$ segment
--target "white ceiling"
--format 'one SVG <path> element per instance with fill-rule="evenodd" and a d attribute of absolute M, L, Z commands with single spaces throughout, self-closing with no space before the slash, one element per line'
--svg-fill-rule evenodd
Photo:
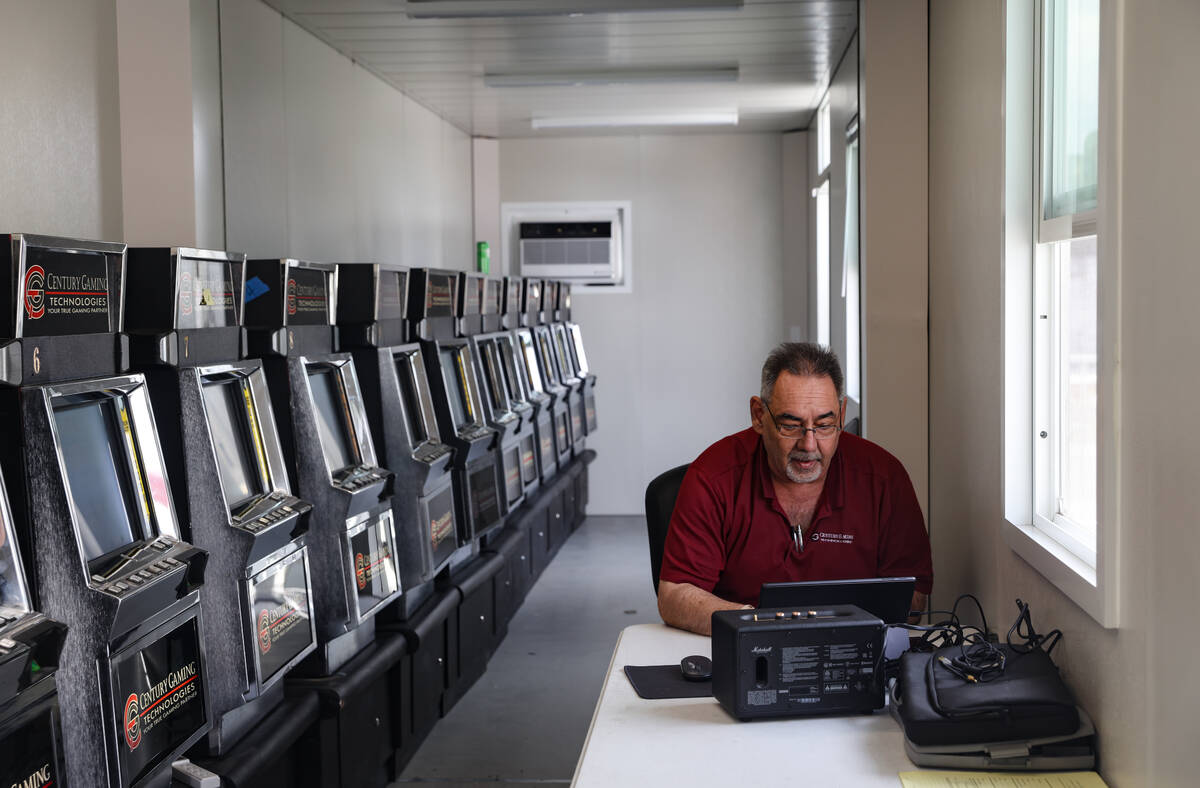
<path fill-rule="evenodd" d="M 737 109 L 739 131 L 779 131 L 805 127 L 857 25 L 857 0 L 745 0 L 742 9 L 643 10 L 635 12 L 420 19 L 409 18 L 408 11 L 438 4 L 397 0 L 265 0 L 283 14 L 464 131 L 476 136 L 506 138 L 565 134 L 562 130 L 533 131 L 530 121 L 536 117 L 627 114 L 654 115 Z M 482 8 L 487 11 L 631 7 L 651 8 L 677 0 L 445 0 L 443 8 Z M 504 87 L 485 84 L 486 75 L 502 75 L 498 81 L 540 84 Z M 723 0 L 691 0 L 694 6 Z"/>

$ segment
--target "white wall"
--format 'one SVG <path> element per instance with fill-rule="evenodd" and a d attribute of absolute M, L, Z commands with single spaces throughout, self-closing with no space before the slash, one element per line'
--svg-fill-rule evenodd
<path fill-rule="evenodd" d="M 494 274 L 500 272 L 502 260 L 501 238 L 499 141 L 495 139 L 478 137 L 472 139 L 472 175 L 474 202 L 474 240 L 488 242 L 492 261 L 491 270 Z"/>
<path fill-rule="evenodd" d="M 0 143 L 0 232 L 26 232 L 115 241 L 122 240 L 120 131 L 118 107 L 116 14 L 114 5 L 81 0 L 49 0 L 33 3 L 22 0 L 0 0 L 0 14 L 5 32 L 0 58 Z"/>
<path fill-rule="evenodd" d="M 196 245 L 200 248 L 221 249 L 225 247 L 225 213 L 221 94 L 221 62 L 218 0 L 190 0 L 193 149 L 196 217 L 195 222 Z"/>
<path fill-rule="evenodd" d="M 861 265 L 863 325 L 863 435 L 888 449 L 905 465 L 926 515 L 928 510 L 928 265 L 927 0 L 863 0 L 860 6 L 860 57 Z"/>
<path fill-rule="evenodd" d="M 1120 306 L 1121 468 L 1121 629 L 1104 630 L 1007 548 L 1002 539 L 1003 237 L 1003 17 L 1001 0 L 973 3 L 933 0 L 930 15 L 930 319 L 931 507 L 935 554 L 935 607 L 943 607 L 959 591 L 977 591 L 996 626 L 1006 628 L 1014 617 L 1016 596 L 1030 603 L 1038 629 L 1062 628 L 1065 639 L 1054 655 L 1067 681 L 1096 721 L 1100 736 L 1101 773 L 1113 788 L 1194 785 L 1198 690 L 1191 674 L 1200 636 L 1194 624 L 1200 592 L 1200 501 L 1193 492 L 1200 470 L 1200 417 L 1195 406 L 1200 370 L 1194 360 L 1200 335 L 1200 316 L 1193 303 L 1200 290 L 1200 268 L 1196 265 L 1199 162 L 1194 152 L 1200 109 L 1193 82 L 1200 71 L 1200 5 L 1186 1 L 1126 4 L 1120 27 L 1125 51 L 1119 56 L 1125 100 L 1119 128 L 1107 131 L 1123 136 Z"/>
<path fill-rule="evenodd" d="M 782 185 L 783 260 L 781 286 L 784 296 L 786 330 L 781 338 L 791 341 L 806 341 L 810 336 L 808 307 L 810 296 L 809 279 L 812 241 L 809 231 L 812 206 L 809 179 L 809 159 L 810 131 L 796 131 L 783 134 L 781 167 Z"/>
<path fill-rule="evenodd" d="M 132 246 L 196 246 L 196 201 L 194 155 L 191 27 L 192 13 L 190 3 L 155 0 L 116 0 L 123 211 L 123 240 Z"/>
<path fill-rule="evenodd" d="M 571 200 L 632 200 L 634 293 L 615 295 L 573 293 L 573 315 L 583 328 L 591 367 L 596 371 L 599 430 L 588 442 L 599 454 L 592 467 L 590 513 L 623 514 L 643 512 L 645 485 L 660 472 L 693 459 L 713 441 L 749 425 L 748 400 L 757 390 L 762 361 L 772 346 L 786 337 L 784 320 L 780 134 L 728 134 L 509 140 L 500 143 L 501 193 L 505 202 Z M 795 255 L 788 264 L 803 267 L 803 256 Z"/>
<path fill-rule="evenodd" d="M 227 248 L 262 257 L 292 256 L 304 259 L 338 262 L 380 260 L 415 266 L 468 268 L 473 260 L 471 146 L 469 137 L 347 59 L 258 0 L 220 0 Z"/>

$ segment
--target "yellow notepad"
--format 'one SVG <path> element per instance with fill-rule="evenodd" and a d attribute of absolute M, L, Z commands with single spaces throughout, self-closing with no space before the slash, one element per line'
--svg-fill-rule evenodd
<path fill-rule="evenodd" d="M 931 770 L 906 771 L 899 774 L 903 788 L 1108 788 L 1096 772 L 1051 772 L 1041 773 L 981 772 Z"/>

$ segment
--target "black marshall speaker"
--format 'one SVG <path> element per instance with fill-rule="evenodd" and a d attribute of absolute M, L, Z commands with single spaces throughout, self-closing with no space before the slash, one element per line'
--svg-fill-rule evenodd
<path fill-rule="evenodd" d="M 714 612 L 712 619 L 713 696 L 733 716 L 744 721 L 757 718 L 836 713 L 870 712 L 884 705 L 882 673 L 884 622 L 853 605 L 838 605 L 819 610 L 762 609 Z"/>

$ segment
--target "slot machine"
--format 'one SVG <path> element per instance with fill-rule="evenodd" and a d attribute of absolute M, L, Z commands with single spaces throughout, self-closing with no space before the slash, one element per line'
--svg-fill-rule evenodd
<path fill-rule="evenodd" d="M 543 281 L 527 278 L 523 280 L 522 311 L 519 327 L 512 331 L 513 345 L 527 395 L 537 410 L 536 433 L 539 450 L 539 464 L 543 485 L 570 459 L 569 413 L 563 391 L 543 374 L 533 330 L 541 320 L 543 293 Z"/>
<path fill-rule="evenodd" d="M 244 321 L 248 356 L 261 359 L 277 420 L 283 453 L 299 495 L 312 504 L 308 534 L 318 649 L 298 669 L 304 674 L 330 675 L 374 641 L 375 615 L 401 594 L 397 539 L 392 503 L 393 473 L 379 465 L 352 355 L 333 352 L 337 275 L 335 265 L 286 259 L 246 261 Z"/>
<path fill-rule="evenodd" d="M 573 456 L 579 456 L 585 450 L 586 418 L 584 392 L 585 380 L 577 374 L 567 346 L 565 328 L 560 321 L 562 312 L 557 305 L 563 297 L 563 292 L 566 287 L 562 282 L 553 282 L 550 292 L 556 306 L 551 314 L 553 321 L 534 330 L 540 347 L 544 339 L 549 346 L 547 350 L 548 362 L 553 366 L 561 385 L 569 391 L 567 399 L 570 418 L 570 430 Z"/>
<path fill-rule="evenodd" d="M 474 545 L 479 538 L 502 524 L 503 514 L 497 481 L 495 453 L 496 432 L 486 424 L 483 409 L 483 395 L 477 375 L 473 349 L 468 337 L 459 335 L 459 328 L 479 323 L 480 295 L 478 286 L 464 288 L 458 272 L 420 268 L 410 271 L 408 312 L 410 327 L 421 345 L 440 437 L 453 448 L 453 472 L 459 547 Z"/>
<path fill-rule="evenodd" d="M 316 648 L 308 535 L 310 503 L 293 496 L 262 364 L 259 360 L 240 360 L 244 255 L 187 248 L 129 249 L 125 325 L 133 367 L 147 375 L 155 410 L 163 427 L 161 436 L 177 506 L 186 510 L 184 533 L 190 542 L 208 551 L 201 636 L 206 643 L 221 645 L 208 650 L 212 727 L 203 745 L 209 755 L 225 755 L 284 699 L 283 677 Z"/>
<path fill-rule="evenodd" d="M 458 546 L 452 476 L 453 449 L 441 439 L 421 343 L 411 341 L 405 317 L 410 273 L 405 267 L 383 264 L 347 264 L 339 266 L 338 309 L 339 349 L 352 352 L 359 375 L 368 417 L 381 450 L 380 461 L 396 474 L 393 507 L 397 533 L 404 608 L 411 609 L 428 595 L 428 583 L 448 562 Z"/>
<path fill-rule="evenodd" d="M 499 331 L 505 291 L 500 279 L 466 276 L 467 287 L 476 282 L 482 289 L 482 309 L 481 332 L 470 336 L 476 375 L 481 382 L 483 419 L 497 434 L 496 468 L 500 482 L 499 488 L 502 496 L 503 509 L 506 514 L 516 510 L 524 500 L 526 475 L 534 469 L 532 430 L 522 431 L 524 420 L 519 411 L 504 368 L 500 338 L 507 338 L 507 333 Z"/>
<path fill-rule="evenodd" d="M 73 786 L 166 786 L 171 780 L 172 762 L 207 733 L 210 723 L 201 593 L 208 554 L 183 540 L 144 375 L 122 373 L 128 346 L 121 335 L 126 259 L 124 245 L 14 234 L 3 239 L 7 283 L 18 285 L 5 382 L 17 390 L 4 392 L 22 440 L 7 442 L 5 462 L 13 495 L 14 516 L 23 533 L 31 584 L 40 610 L 70 628 L 57 669 L 67 783 Z"/>
<path fill-rule="evenodd" d="M 597 428 L 594 388 L 597 379 L 588 366 L 580 325 L 572 321 L 571 298 L 571 287 L 569 283 L 561 282 L 559 291 L 557 317 L 554 327 L 557 342 L 561 345 L 561 355 L 573 369 L 575 376 L 581 380 L 581 394 L 583 405 L 583 426 L 585 434 L 592 434 Z"/>
<path fill-rule="evenodd" d="M 48 784 L 61 783 L 63 779 L 61 716 L 57 693 L 56 672 L 66 632 L 66 627 L 34 610 L 24 571 L 14 522 L 3 474 L 0 474 L 0 785 Z"/>

